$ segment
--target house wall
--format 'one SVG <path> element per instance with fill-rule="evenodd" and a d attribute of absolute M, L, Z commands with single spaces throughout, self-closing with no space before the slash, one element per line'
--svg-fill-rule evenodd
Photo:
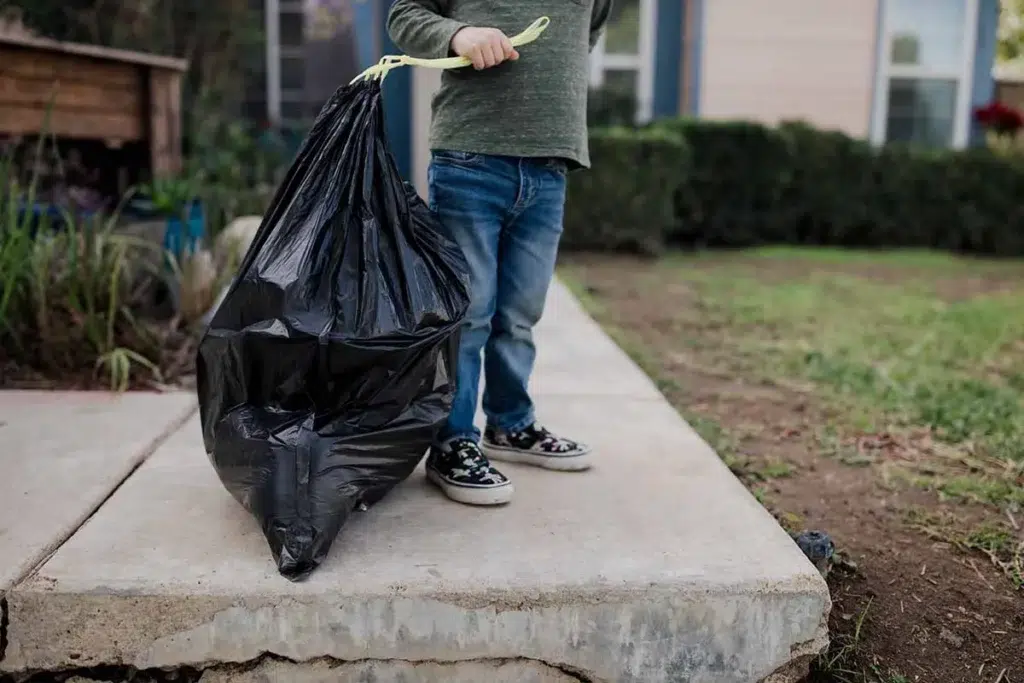
<path fill-rule="evenodd" d="M 980 0 L 978 10 L 977 34 L 975 49 L 971 103 L 972 109 L 983 106 L 991 101 L 996 95 L 996 85 L 993 73 L 997 48 L 997 39 L 1000 8 L 998 0 Z M 971 142 L 975 145 L 985 145 L 985 133 L 978 124 L 972 121 L 971 134 Z"/>
<path fill-rule="evenodd" d="M 404 180 L 411 182 L 415 172 L 413 164 L 416 146 L 416 120 L 414 116 L 415 109 L 413 101 L 415 72 L 424 70 L 406 67 L 395 69 L 382 84 L 386 131 L 391 150 L 399 172 Z M 377 10 L 376 23 L 379 28 L 378 40 L 381 46 L 381 56 L 402 54 L 391 40 L 387 32 L 386 19 L 392 0 L 380 0 L 375 6 Z"/>
<path fill-rule="evenodd" d="M 430 158 L 429 137 L 431 114 L 431 100 L 441 83 L 441 70 L 415 67 L 412 71 L 412 126 L 413 130 L 412 173 L 411 181 L 423 199 L 427 199 L 427 170 Z"/>
<path fill-rule="evenodd" d="M 838 129 L 857 137 L 868 136 L 875 70 L 878 0 L 711 0 L 702 3 L 702 50 L 699 81 L 699 115 L 706 118 L 755 120 L 770 124 L 799 119 L 825 129 Z"/>
<path fill-rule="evenodd" d="M 993 99 L 1004 104 L 1020 109 L 1024 109 L 1024 82 L 1012 80 L 1000 80 L 995 83 L 995 90 Z"/>

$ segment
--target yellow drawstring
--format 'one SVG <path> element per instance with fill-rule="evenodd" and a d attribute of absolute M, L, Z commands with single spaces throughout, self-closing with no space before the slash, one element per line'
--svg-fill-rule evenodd
<path fill-rule="evenodd" d="M 351 83 L 362 80 L 378 79 L 382 81 L 391 70 L 404 65 L 417 66 L 440 69 L 451 69 L 464 67 L 470 65 L 471 61 L 465 57 L 457 57 L 433 59 L 416 58 L 403 55 L 384 56 L 376 65 L 372 66 L 354 78 Z M 538 19 L 522 32 L 510 39 L 512 46 L 517 47 L 530 43 L 537 39 L 549 25 L 550 19 L 545 16 Z"/>

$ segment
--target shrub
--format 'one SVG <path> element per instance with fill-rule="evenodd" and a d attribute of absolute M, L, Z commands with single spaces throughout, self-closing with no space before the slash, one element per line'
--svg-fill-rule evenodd
<path fill-rule="evenodd" d="M 269 206 L 275 186 L 281 181 L 298 141 L 288 140 L 295 131 L 255 130 L 236 121 L 226 122 L 215 119 L 196 124 L 189 146 L 185 177 L 196 180 L 199 198 L 205 209 L 208 236 L 212 239 L 236 217 L 255 214 L 262 215 Z"/>
<path fill-rule="evenodd" d="M 601 240 L 592 240 L 587 247 L 623 247 L 611 222 L 619 196 L 634 192 L 637 183 L 649 184 L 648 172 L 664 174 L 664 179 L 679 183 L 674 197 L 675 226 L 661 235 L 677 246 L 743 247 L 761 244 L 804 244 L 867 247 L 920 247 L 1009 256 L 1024 254 L 1024 156 L 992 153 L 989 149 L 943 150 L 894 145 L 879 147 L 838 132 L 817 130 L 802 123 L 789 123 L 773 128 L 750 122 L 718 122 L 684 119 L 659 122 L 632 134 L 618 132 L 611 150 L 607 131 L 594 130 L 594 171 L 573 179 L 568 213 L 590 218 L 600 208 L 606 221 L 600 226 Z M 671 168 L 646 166 L 631 159 L 630 145 L 639 148 L 655 130 L 681 137 L 689 154 Z M 620 234 L 634 242 L 637 222 L 618 217 Z"/>
<path fill-rule="evenodd" d="M 141 330 L 130 312 L 134 275 L 128 240 L 112 233 L 109 227 L 97 221 L 81 225 L 69 218 L 56 230 L 44 218 L 35 235 L 6 221 L 0 236 L 0 340 L 3 365 L 20 375 L 31 374 L 75 383 L 96 373 L 108 374 L 115 389 L 126 386 L 134 367 L 159 380 L 161 374 L 151 359 L 158 344 Z M 4 210 L 10 216 L 9 204 Z"/>
<path fill-rule="evenodd" d="M 674 241 L 725 246 L 744 246 L 764 239 L 781 238 L 794 217 L 786 215 L 790 207 L 786 195 L 794 171 L 787 140 L 777 131 L 757 124 L 742 122 L 709 122 L 681 119 L 660 126 L 681 136 L 687 143 L 691 153 L 690 169 L 678 194 L 675 209 L 679 221 L 673 235 Z"/>
<path fill-rule="evenodd" d="M 610 88 L 602 88 L 589 91 L 587 103 L 587 117 L 588 125 L 601 127 L 624 126 L 632 127 L 635 123 L 637 103 L 635 94 L 631 92 L 623 92 Z"/>
<path fill-rule="evenodd" d="M 592 131 L 590 142 L 593 170 L 572 173 L 569 180 L 563 246 L 570 250 L 617 250 L 652 254 L 661 251 L 675 224 L 673 199 L 689 166 L 689 156 L 686 144 L 676 135 L 668 131 L 653 129 L 640 131 L 628 128 L 610 128 Z"/>
<path fill-rule="evenodd" d="M 152 314 L 152 293 L 164 278 L 151 270 L 152 259 L 141 251 L 154 248 L 115 231 L 117 215 L 82 217 L 65 210 L 56 222 L 47 212 L 37 216 L 25 209 L 37 204 L 36 178 L 22 184 L 9 159 L 0 159 L 0 384 L 13 380 L 89 387 L 97 380 L 113 389 L 124 389 L 133 383 L 174 379 L 176 375 L 190 370 L 192 340 L 178 320 Z"/>

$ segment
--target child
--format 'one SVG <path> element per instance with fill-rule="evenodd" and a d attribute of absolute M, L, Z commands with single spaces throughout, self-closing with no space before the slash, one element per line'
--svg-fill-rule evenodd
<path fill-rule="evenodd" d="M 427 477 L 452 499 L 473 506 L 509 503 L 513 492 L 512 484 L 487 459 L 525 463 L 553 470 L 576 471 L 589 467 L 587 446 L 553 434 L 537 424 L 527 387 L 536 354 L 531 330 L 539 320 L 553 273 L 562 225 L 567 171 L 589 165 L 586 106 L 589 77 L 588 56 L 607 20 L 611 0 L 395 0 L 388 16 L 388 29 L 394 43 L 405 53 L 421 58 L 468 57 L 473 66 L 444 72 L 441 87 L 433 101 L 428 203 L 464 252 L 469 266 L 471 301 L 461 340 L 453 411 L 426 460 Z M 508 39 L 541 16 L 551 17 L 550 27 L 520 55 Z M 482 438 L 474 423 L 481 369 L 484 375 L 483 408 L 488 421 Z"/>

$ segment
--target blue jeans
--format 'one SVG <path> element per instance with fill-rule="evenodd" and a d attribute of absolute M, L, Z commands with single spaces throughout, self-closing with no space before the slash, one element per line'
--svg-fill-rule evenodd
<path fill-rule="evenodd" d="M 438 151 L 434 153 L 429 170 L 429 204 L 444 227 L 462 248 L 469 266 L 471 301 L 462 332 L 456 379 L 456 393 L 452 410 L 437 439 L 442 443 L 461 438 L 479 439 L 480 433 L 474 422 L 482 369 L 485 387 L 482 404 L 489 426 L 515 432 L 534 423 L 534 406 L 527 389 L 535 358 L 532 330 L 540 318 L 553 274 L 562 227 L 567 169 L 561 161 Z"/>

